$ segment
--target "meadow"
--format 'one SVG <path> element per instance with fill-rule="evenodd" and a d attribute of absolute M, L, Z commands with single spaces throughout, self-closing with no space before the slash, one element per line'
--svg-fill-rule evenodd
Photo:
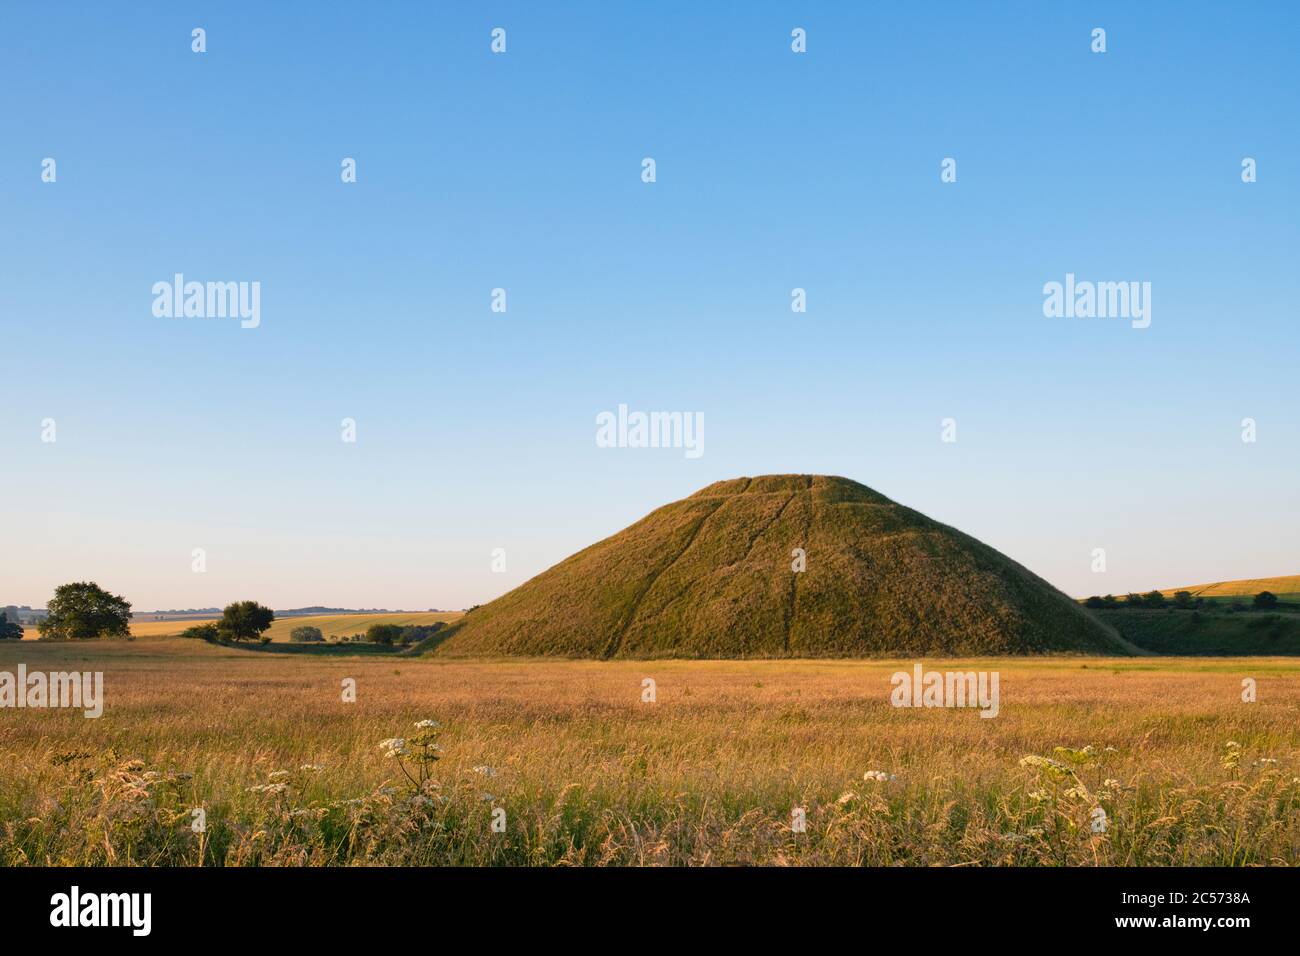
<path fill-rule="evenodd" d="M 1293 865 L 1300 862 L 1300 659 L 1028 657 L 925 662 L 927 669 L 999 670 L 1002 707 L 994 720 L 963 709 L 896 709 L 889 704 L 891 674 L 914 661 L 680 661 L 459 660 L 404 655 L 270 654 L 183 639 L 0 644 L 0 670 L 103 670 L 105 709 L 97 721 L 66 710 L 0 710 L 0 863 L 71 865 L 458 865 L 811 865 Z M 1258 702 L 1241 701 L 1244 677 L 1258 682 Z M 342 700 L 347 679 L 355 680 L 356 702 Z"/>

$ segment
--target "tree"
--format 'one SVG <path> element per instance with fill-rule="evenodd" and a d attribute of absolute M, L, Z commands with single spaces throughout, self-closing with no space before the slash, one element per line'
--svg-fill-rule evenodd
<path fill-rule="evenodd" d="M 393 624 L 374 624 L 366 631 L 366 638 L 368 642 L 389 645 L 400 639 L 403 630 L 402 626 Z"/>
<path fill-rule="evenodd" d="M 20 624 L 8 621 L 7 616 L 7 612 L 0 611 L 0 640 L 10 639 L 17 640 L 21 640 L 23 636 L 23 629 Z"/>
<path fill-rule="evenodd" d="M 1126 606 L 1133 607 L 1140 607 L 1143 603 L 1143 599 L 1141 595 L 1136 593 L 1131 592 L 1126 595 L 1124 602 Z"/>
<path fill-rule="evenodd" d="M 1258 610 L 1268 610 L 1275 609 L 1278 604 L 1278 599 L 1276 595 L 1268 591 L 1263 591 L 1254 596 L 1253 607 Z"/>
<path fill-rule="evenodd" d="M 1167 601 L 1165 597 L 1159 590 L 1153 590 L 1143 595 L 1142 599 L 1145 606 L 1153 608 L 1163 607 Z"/>
<path fill-rule="evenodd" d="M 1193 601 L 1191 592 L 1184 590 L 1180 590 L 1175 593 L 1174 598 L 1174 603 L 1176 607 L 1183 609 L 1192 607 Z"/>
<path fill-rule="evenodd" d="M 215 622 L 207 622 L 192 626 L 182 631 L 180 637 L 199 639 L 214 643 L 218 642 L 221 637 L 221 630 Z"/>
<path fill-rule="evenodd" d="M 48 617 L 37 626 L 43 638 L 56 640 L 89 639 L 101 637 L 125 637 L 129 635 L 131 604 L 121 597 L 107 592 L 93 582 L 78 582 L 57 586 L 54 596 L 47 604 Z"/>
<path fill-rule="evenodd" d="M 1087 598 L 1085 602 L 1085 606 L 1091 609 L 1100 609 L 1105 607 L 1105 603 L 1102 597 L 1093 595 Z"/>
<path fill-rule="evenodd" d="M 252 600 L 233 603 L 224 608 L 222 617 L 217 625 L 223 637 L 237 641 L 257 638 L 270 627 L 274 620 L 274 611 Z"/>
<path fill-rule="evenodd" d="M 324 637 L 322 632 L 318 627 L 304 625 L 292 629 L 290 633 L 290 641 L 297 643 L 324 642 Z"/>

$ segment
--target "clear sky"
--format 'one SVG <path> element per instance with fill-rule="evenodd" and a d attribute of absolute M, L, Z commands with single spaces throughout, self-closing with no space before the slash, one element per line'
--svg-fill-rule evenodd
<path fill-rule="evenodd" d="M 0 323 L 3 333 L 0 603 L 43 604 L 61 581 L 93 579 L 144 609 L 219 605 L 248 597 L 270 604 L 458 608 L 491 598 L 656 507 L 724 477 L 782 472 L 843 474 L 982 539 L 1076 596 L 1300 571 L 1300 380 L 1296 328 L 1300 299 L 1300 9 L 1294 4 L 1025 4 L 483 4 L 9 4 L 0 36 Z M 1070 273 L 1087 280 L 1151 282 L 1151 323 L 1043 316 L 1043 286 Z M 152 285 L 179 272 L 193 280 L 261 282 L 260 322 L 154 316 Z M 597 447 L 595 417 L 618 407 L 703 413 L 705 451 Z M 342 158 L 357 160 L 357 183 L 341 182 Z M 507 312 L 490 311 L 492 288 L 507 290 Z M 1242 158 L 1256 159 L 1258 182 L 1242 183 Z M 192 28 L 206 29 L 207 53 L 192 53 Z M 506 29 L 506 53 L 490 51 L 492 28 Z M 807 312 L 791 312 L 794 287 L 807 289 Z M 791 51 L 793 28 L 807 30 L 807 53 Z M 1091 52 L 1093 27 L 1106 29 L 1106 53 Z M 957 442 L 941 442 L 942 419 L 955 418 Z M 940 181 L 944 158 L 957 160 L 957 182 Z M 491 571 L 492 549 L 506 549 L 506 573 Z M 356 419 L 356 443 L 341 441 L 343 418 Z M 656 182 L 642 182 L 642 158 L 656 160 Z M 1107 572 L 1091 571 L 1096 547 L 1106 549 Z M 193 549 L 206 550 L 206 573 L 192 571 Z M 56 182 L 42 182 L 43 159 L 56 160 Z M 1241 441 L 1246 417 L 1257 421 L 1257 441 Z"/>

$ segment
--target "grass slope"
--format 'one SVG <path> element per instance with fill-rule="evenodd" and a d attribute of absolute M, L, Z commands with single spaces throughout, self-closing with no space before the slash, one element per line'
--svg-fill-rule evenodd
<path fill-rule="evenodd" d="M 983 543 L 900 505 L 858 483 L 837 476 L 781 475 L 723 481 L 657 510 L 630 527 L 582 551 L 462 619 L 437 646 L 437 653 L 450 656 L 504 655 L 633 658 L 855 657 L 890 654 L 937 655 L 1016 654 L 1055 651 L 1125 653 L 1130 650 L 1110 627 L 1032 573 Z M 794 573 L 790 566 L 794 548 L 806 550 L 806 571 Z"/>
<path fill-rule="evenodd" d="M 1179 610 L 1135 610 L 1121 609 L 1100 611 L 1099 615 L 1130 641 L 1153 653 L 1185 656 L 1274 655 L 1300 655 L 1300 615 L 1293 613 L 1227 613 L 1222 611 L 1202 612 Z"/>

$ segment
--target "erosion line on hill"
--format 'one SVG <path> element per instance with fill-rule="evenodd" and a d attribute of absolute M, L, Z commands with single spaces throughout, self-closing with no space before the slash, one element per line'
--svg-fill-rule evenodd
<path fill-rule="evenodd" d="M 800 573 L 792 570 L 788 603 L 784 624 L 783 646 L 785 655 L 790 656 L 790 638 L 792 626 L 797 607 L 797 581 Z M 803 541 L 797 546 L 806 548 L 814 505 L 811 496 L 809 496 L 807 516 L 804 525 Z M 811 490 L 812 480 L 809 476 L 808 489 Z"/>
<path fill-rule="evenodd" d="M 602 656 L 606 659 L 612 658 L 617 651 L 636 616 L 642 603 L 659 579 L 676 564 L 695 542 L 707 521 L 731 498 L 724 498 L 701 518 L 692 531 L 682 549 L 654 575 L 634 602 L 626 618 Z"/>

